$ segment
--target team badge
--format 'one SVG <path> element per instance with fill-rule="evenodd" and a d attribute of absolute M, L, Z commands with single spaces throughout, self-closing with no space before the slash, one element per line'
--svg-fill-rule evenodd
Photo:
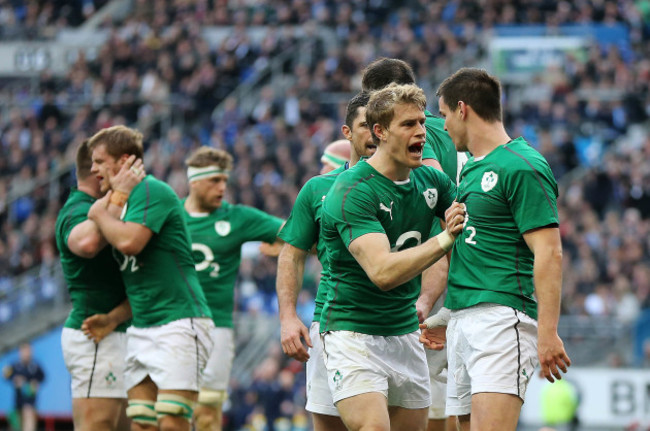
<path fill-rule="evenodd" d="M 423 192 L 424 197 L 428 206 L 432 209 L 436 206 L 438 199 L 438 193 L 437 189 L 433 188 L 430 188 Z"/>
<path fill-rule="evenodd" d="M 230 222 L 221 220 L 223 221 L 217 221 L 215 224 L 215 229 L 217 233 L 221 236 L 226 236 L 230 233 L 231 229 L 231 225 Z"/>
<path fill-rule="evenodd" d="M 490 172 L 485 172 L 482 178 L 481 185 L 482 191 L 487 192 L 494 188 L 497 183 L 498 179 L 498 175 L 494 172 L 492 171 L 488 171 Z"/>

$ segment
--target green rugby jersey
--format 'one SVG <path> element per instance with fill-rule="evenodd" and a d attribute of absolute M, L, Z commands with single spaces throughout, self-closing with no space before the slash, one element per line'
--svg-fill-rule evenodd
<path fill-rule="evenodd" d="M 467 217 L 464 229 L 455 242 L 452 253 L 445 306 L 451 309 L 460 309 L 487 302 L 505 305 L 522 311 L 533 318 L 537 319 L 537 305 L 534 297 L 533 274 L 533 264 L 534 256 L 524 241 L 522 234 L 532 229 L 559 225 L 557 206 L 558 187 L 550 168 L 544 157 L 520 137 L 494 150 L 481 159 L 471 158 L 462 170 L 457 200 L 466 204 Z"/>
<path fill-rule="evenodd" d="M 285 225 L 281 231 L 279 237 L 286 242 L 297 248 L 308 251 L 316 244 L 318 258 L 322 266 L 321 276 L 315 301 L 314 322 L 319 322 L 323 306 L 326 300 L 327 290 L 326 283 L 329 278 L 328 264 L 325 245 L 323 241 L 319 241 L 319 236 L 322 213 L 322 202 L 339 174 L 347 169 L 348 163 L 326 174 L 314 177 L 307 181 L 298 194 L 290 215 Z"/>
<path fill-rule="evenodd" d="M 192 256 L 190 235 L 184 220 L 184 210 L 180 201 L 173 190 L 165 183 L 148 174 L 132 191 L 122 213 L 122 221 L 137 223 L 147 227 L 154 233 L 144 249 L 136 256 L 126 256 L 114 249 L 114 255 L 119 265 L 133 313 L 133 325 L 137 327 L 148 327 L 161 325 L 184 318 L 199 317 L 212 317 L 209 310 L 195 270 Z"/>
<path fill-rule="evenodd" d="M 443 170 L 452 180 L 457 185 L 459 181 L 459 175 L 470 154 L 466 152 L 457 152 L 455 146 L 448 133 L 444 129 L 444 119 L 436 117 L 428 111 L 425 111 L 426 144 L 423 149 L 422 159 L 434 159 L 439 162 Z"/>
<path fill-rule="evenodd" d="M 87 214 L 95 199 L 86 193 L 76 189 L 72 189 L 68 198 L 58 215 L 55 228 L 55 240 L 60 253 L 60 257 L 64 275 L 68 288 L 72 304 L 72 309 L 64 325 L 66 328 L 80 329 L 84 319 L 92 315 L 108 313 L 126 299 L 125 289 L 116 261 L 112 258 L 110 246 L 104 248 L 95 257 L 88 259 L 77 256 L 68 247 L 69 236 L 74 227 L 87 220 Z M 117 327 L 115 331 L 124 332 L 131 322 L 124 322 Z"/>
<path fill-rule="evenodd" d="M 241 260 L 241 247 L 247 241 L 257 241 L 274 242 L 283 220 L 252 207 L 231 204 L 223 200 L 222 206 L 209 214 L 191 214 L 184 210 L 185 219 L 191 236 L 195 267 L 216 327 L 233 327 L 234 293 L 235 283 Z"/>
<path fill-rule="evenodd" d="M 438 223 L 437 217 L 444 218 L 444 212 L 452 203 L 456 193 L 456 188 L 448 176 L 430 167 L 425 166 L 411 171 L 408 181 L 394 182 L 375 170 L 369 163 L 361 162 L 354 167 L 340 174 L 324 200 L 322 212 L 321 239 L 325 242 L 331 278 L 328 282 L 327 300 L 321 315 L 321 331 L 348 330 L 373 335 L 389 336 L 406 334 L 418 330 L 418 319 L 416 314 L 415 303 L 420 291 L 420 276 L 389 291 L 382 291 L 375 286 L 348 250 L 349 245 L 354 239 L 369 233 L 384 233 L 388 238 L 393 252 L 416 246 L 428 239 Z"/>

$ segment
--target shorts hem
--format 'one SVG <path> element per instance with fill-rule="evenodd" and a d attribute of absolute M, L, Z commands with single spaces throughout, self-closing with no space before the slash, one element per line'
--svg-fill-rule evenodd
<path fill-rule="evenodd" d="M 125 390 L 123 393 L 115 393 L 115 391 L 93 391 L 89 396 L 86 391 L 86 393 L 72 393 L 71 396 L 72 399 L 87 399 L 100 398 L 121 399 L 127 399 L 127 394 Z"/>
<path fill-rule="evenodd" d="M 447 407 L 445 412 L 447 416 L 447 417 L 452 416 L 460 416 L 469 415 L 471 412 L 471 404 L 465 407 L 463 406 Z"/>
<path fill-rule="evenodd" d="M 355 396 L 364 394 L 369 393 L 378 393 L 382 394 L 387 399 L 387 389 L 383 389 L 359 388 L 352 388 L 344 391 L 339 392 L 333 399 L 334 404 L 335 404 L 344 399 L 350 398 Z"/>
<path fill-rule="evenodd" d="M 430 399 L 425 400 L 427 401 L 421 400 L 412 400 L 406 401 L 404 400 L 400 402 L 396 403 L 388 403 L 388 406 L 393 407 L 399 407 L 407 409 L 427 409 L 430 407 L 431 403 Z"/>
<path fill-rule="evenodd" d="M 335 406 L 329 406 L 313 403 L 308 401 L 305 406 L 305 410 L 312 413 L 330 416 L 340 417 L 339 413 Z"/>
<path fill-rule="evenodd" d="M 495 386 L 487 387 L 478 386 L 472 389 L 472 395 L 480 393 L 492 393 L 501 394 L 514 395 L 518 397 L 524 402 L 525 394 L 521 394 L 515 389 L 506 387 L 498 388 L 493 387 Z"/>

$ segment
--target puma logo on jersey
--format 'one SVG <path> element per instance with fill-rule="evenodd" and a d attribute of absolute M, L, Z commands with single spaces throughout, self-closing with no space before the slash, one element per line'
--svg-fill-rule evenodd
<path fill-rule="evenodd" d="M 390 206 L 391 207 L 388 207 L 384 204 L 380 202 L 379 207 L 379 209 L 385 211 L 389 213 L 391 221 L 392 221 L 392 211 L 393 201 L 391 201 Z"/>

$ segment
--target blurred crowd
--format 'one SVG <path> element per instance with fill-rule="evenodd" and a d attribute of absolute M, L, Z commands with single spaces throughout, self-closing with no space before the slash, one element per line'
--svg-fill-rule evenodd
<path fill-rule="evenodd" d="M 505 119 L 512 136 L 522 135 L 546 157 L 561 185 L 560 208 L 565 267 L 563 313 L 573 315 L 612 316 L 627 324 L 634 321 L 642 308 L 650 308 L 650 145 L 647 122 L 650 111 L 650 1 L 455 0 L 446 2 L 377 0 L 355 4 L 338 0 L 309 1 L 189 0 L 133 0 L 133 12 L 122 22 L 103 21 L 109 39 L 91 59 L 80 54 L 64 78 L 42 73 L 37 91 L 16 81 L 0 81 L 0 300 L 26 269 L 55 266 L 54 221 L 74 179 L 68 172 L 78 143 L 101 128 L 117 124 L 137 127 L 146 134 L 146 170 L 166 181 L 182 196 L 186 193 L 185 155 L 201 144 L 226 149 L 236 158 L 229 191 L 231 201 L 254 206 L 278 216 L 287 218 L 300 186 L 319 171 L 318 161 L 323 147 L 340 136 L 346 101 L 358 91 L 363 67 L 378 56 L 400 57 L 412 65 L 429 98 L 430 111 L 436 112 L 435 89 L 440 79 L 455 68 L 487 58 L 485 39 L 505 26 L 544 25 L 548 34 L 556 34 L 567 24 L 622 26 L 628 35 L 625 45 L 591 42 L 584 58 L 570 56 L 564 64 L 551 64 L 525 85 L 508 83 L 504 89 Z M 231 429 L 256 429 L 251 418 L 266 408 L 291 421 L 278 421 L 278 429 L 300 429 L 301 413 L 280 400 L 301 397 L 295 368 L 278 357 L 268 361 L 257 374 L 259 392 L 235 387 L 232 405 L 250 407 L 249 411 L 230 411 Z M 84 0 L 52 1 L 0 0 L 0 40 L 41 38 L 45 27 L 77 26 L 107 2 Z M 243 260 L 238 287 L 238 309 L 275 314 L 275 260 L 252 255 Z M 257 79 L 277 55 L 306 46 L 309 54 L 293 57 L 282 64 L 283 77 L 280 82 Z M 306 292 L 300 298 L 303 314 L 308 317 L 318 278 L 318 264 L 312 260 L 306 272 Z M 236 86 L 258 81 L 259 95 L 253 109 L 246 109 L 230 93 Z M 227 36 L 217 43 L 203 34 L 203 26 L 231 26 Z M 262 30 L 262 37 L 250 37 L 252 27 Z M 322 28 L 335 38 L 327 41 L 319 32 Z"/>

